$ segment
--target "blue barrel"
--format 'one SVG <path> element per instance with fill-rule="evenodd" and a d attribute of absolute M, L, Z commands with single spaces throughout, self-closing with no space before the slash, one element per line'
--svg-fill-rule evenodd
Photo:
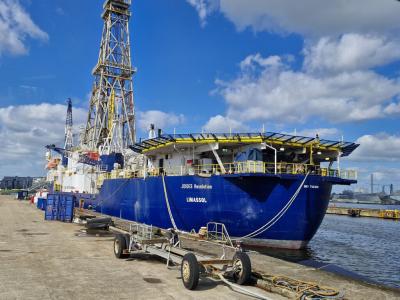
<path fill-rule="evenodd" d="M 47 209 L 46 208 L 46 199 L 44 198 L 38 198 L 37 204 L 37 208 L 43 210 Z"/>
<path fill-rule="evenodd" d="M 44 211 L 46 210 L 47 203 L 47 199 L 46 198 L 42 198 L 42 205 L 40 209 Z"/>
<path fill-rule="evenodd" d="M 36 204 L 38 209 L 42 209 L 43 205 L 43 198 L 38 198 L 37 200 L 37 204 Z"/>

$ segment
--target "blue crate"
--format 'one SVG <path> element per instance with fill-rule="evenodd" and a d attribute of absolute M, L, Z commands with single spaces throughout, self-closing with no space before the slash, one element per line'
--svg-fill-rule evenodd
<path fill-rule="evenodd" d="M 75 196 L 67 193 L 59 193 L 55 194 L 50 194 L 48 195 L 46 208 L 45 217 L 46 220 L 58 220 L 64 222 L 72 222 L 74 214 Z"/>

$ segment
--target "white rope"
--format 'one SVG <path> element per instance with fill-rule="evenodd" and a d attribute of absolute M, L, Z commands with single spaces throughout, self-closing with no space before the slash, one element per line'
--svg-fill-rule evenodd
<path fill-rule="evenodd" d="M 170 219 L 170 220 L 172 224 L 174 229 L 177 230 L 179 229 L 177 227 L 175 221 L 172 214 L 168 198 L 166 187 L 165 181 L 164 174 L 162 174 L 162 179 L 164 192 L 165 198 L 166 203 Z"/>
<path fill-rule="evenodd" d="M 268 300 L 272 300 L 272 299 L 265 296 L 256 292 L 252 291 L 237 284 L 232 283 L 225 279 L 223 275 L 220 273 L 217 274 L 217 275 L 220 279 L 222 281 L 230 288 L 234 291 L 257 299 Z"/>
<path fill-rule="evenodd" d="M 286 212 L 291 206 L 294 202 L 302 188 L 304 184 L 310 173 L 311 172 L 308 172 L 301 183 L 296 191 L 288 202 L 272 219 L 262 226 L 256 230 L 238 239 L 245 238 L 252 238 L 263 233 L 264 232 L 274 225 L 277 221 L 279 221 Z"/>

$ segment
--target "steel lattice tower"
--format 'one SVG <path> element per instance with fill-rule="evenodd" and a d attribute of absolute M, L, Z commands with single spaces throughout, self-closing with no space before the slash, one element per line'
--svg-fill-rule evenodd
<path fill-rule="evenodd" d="M 73 147 L 73 134 L 72 129 L 73 125 L 72 114 L 72 101 L 73 100 L 69 99 L 67 101 L 67 112 L 65 128 L 65 138 L 64 149 L 69 150 Z"/>
<path fill-rule="evenodd" d="M 131 62 L 129 30 L 130 10 L 131 0 L 106 0 L 103 6 L 104 10 L 102 16 L 104 24 L 98 62 L 91 73 L 95 76 L 95 81 L 93 85 L 87 122 L 82 142 L 82 147 L 88 150 L 106 152 L 122 152 L 122 149 L 135 142 L 135 130 L 133 88 L 132 77 L 135 71 L 132 67 Z"/>

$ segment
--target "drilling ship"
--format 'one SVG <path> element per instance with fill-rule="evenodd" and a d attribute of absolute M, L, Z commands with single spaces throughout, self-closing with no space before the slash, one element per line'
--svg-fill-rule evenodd
<path fill-rule="evenodd" d="M 72 125 L 72 108 L 68 107 L 64 148 L 47 145 L 48 172 L 47 179 L 51 184 L 54 193 L 72 193 L 84 207 L 93 209 L 100 213 L 163 228 L 173 228 L 183 231 L 197 231 L 210 222 L 222 223 L 231 237 L 248 245 L 297 249 L 305 247 L 317 231 L 325 215 L 333 185 L 348 185 L 356 183 L 357 172 L 340 168 L 340 159 L 351 154 L 358 145 L 351 142 L 325 140 L 318 137 L 307 137 L 269 132 L 237 133 L 211 133 L 165 134 L 151 125 L 148 138 L 136 142 L 132 76 L 136 72 L 131 63 L 129 27 L 131 0 L 106 0 L 103 6 L 104 26 L 98 61 L 93 70 L 95 80 L 92 91 L 86 127 L 77 146 L 73 144 Z"/>

